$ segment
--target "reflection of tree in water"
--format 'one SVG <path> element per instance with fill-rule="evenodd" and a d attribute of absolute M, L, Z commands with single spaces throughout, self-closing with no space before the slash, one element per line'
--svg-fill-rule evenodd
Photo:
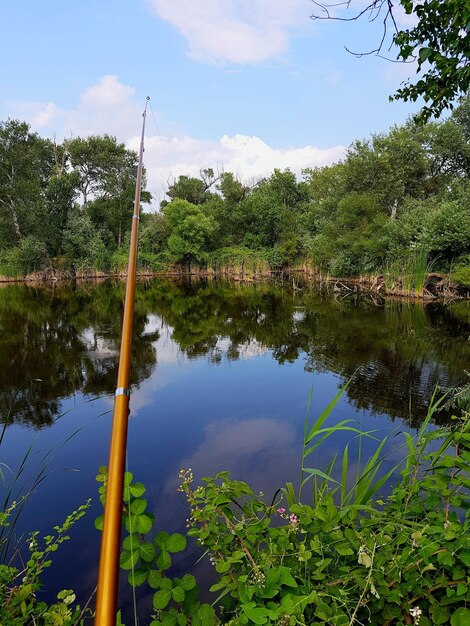
<path fill-rule="evenodd" d="M 0 290 L 0 411 L 3 419 L 35 424 L 39 426 L 51 423 L 60 409 L 60 401 L 78 391 L 91 395 L 112 393 L 116 385 L 118 353 L 121 331 L 121 321 L 124 286 L 104 284 L 98 286 L 86 285 L 36 289 L 25 286 L 9 286 Z M 147 317 L 138 300 L 134 318 L 134 347 L 131 369 L 131 379 L 134 385 L 149 377 L 157 361 L 153 343 L 159 335 L 143 335 Z"/>
<path fill-rule="evenodd" d="M 172 330 L 172 338 L 190 359 L 206 355 L 212 363 L 241 358 L 250 346 L 257 350 L 269 349 L 280 365 L 304 358 L 307 371 L 334 371 L 345 380 L 353 377 L 347 393 L 354 406 L 407 419 L 411 413 L 418 422 L 425 413 L 435 385 L 456 386 L 464 382 L 464 369 L 469 366 L 470 344 L 466 339 L 470 333 L 468 303 L 455 303 L 448 307 L 390 302 L 379 308 L 367 300 L 339 302 L 308 289 L 296 294 L 270 284 L 238 285 L 217 282 L 179 283 L 162 279 L 139 285 L 135 307 L 131 379 L 135 386 L 150 376 L 156 363 L 155 343 L 159 333 L 145 334 L 149 314 L 158 315 Z M 18 420 L 38 425 L 50 423 L 60 408 L 60 400 L 80 390 L 86 395 L 113 393 L 116 382 L 124 285 L 107 283 L 36 289 L 23 286 L 0 288 L 0 409 L 3 417 L 9 414 Z"/>
<path fill-rule="evenodd" d="M 469 308 L 466 303 L 456 303 L 449 307 L 433 304 L 389 302 L 380 307 L 365 299 L 336 301 L 310 290 L 297 294 L 268 285 L 229 285 L 212 282 L 193 285 L 187 283 L 173 288 L 156 284 L 152 285 L 156 310 L 173 330 L 173 338 L 190 358 L 207 354 L 212 362 L 218 363 L 223 359 L 219 339 L 225 338 L 225 358 L 238 359 L 243 348 L 252 341 L 271 350 L 278 363 L 293 362 L 302 354 L 306 355 L 306 370 L 333 371 L 346 380 L 353 377 L 347 393 L 355 407 L 406 419 L 411 415 L 418 421 L 425 415 L 435 386 L 452 387 L 462 383 L 470 354 L 470 344 L 461 340 L 470 334 L 470 320 L 461 313 Z"/>

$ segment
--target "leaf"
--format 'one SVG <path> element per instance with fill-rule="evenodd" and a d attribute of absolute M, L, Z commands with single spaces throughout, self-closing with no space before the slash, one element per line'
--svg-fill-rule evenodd
<path fill-rule="evenodd" d="M 132 516 L 132 531 L 141 534 L 147 534 L 151 529 L 153 525 L 153 521 L 148 514 L 144 514 L 136 516 Z"/>
<path fill-rule="evenodd" d="M 172 560 L 170 556 L 170 555 L 166 550 L 162 550 L 158 556 L 156 562 L 157 562 L 157 566 L 162 570 L 167 570 L 170 566 L 171 568 Z"/>
<path fill-rule="evenodd" d="M 451 626 L 468 626 L 470 623 L 470 609 L 462 607 L 460 607 L 452 614 L 450 622 L 451 622 Z"/>
<path fill-rule="evenodd" d="M 174 553 L 183 551 L 186 547 L 186 539 L 182 534 L 176 533 L 171 535 L 168 539 L 166 543 L 166 548 L 169 552 Z"/>
<path fill-rule="evenodd" d="M 147 501 L 144 499 L 136 499 L 131 503 L 130 508 L 131 513 L 135 515 L 140 515 L 146 510 L 147 506 Z"/>
<path fill-rule="evenodd" d="M 161 572 L 157 570 L 150 570 L 148 573 L 148 583 L 150 587 L 154 589 L 158 589 L 161 586 L 162 576 Z"/>
<path fill-rule="evenodd" d="M 263 608 L 256 608 L 256 604 L 253 602 L 241 605 L 242 610 L 249 619 L 256 624 L 265 624 L 268 620 L 266 614 L 266 610 Z"/>
<path fill-rule="evenodd" d="M 286 567 L 280 567 L 279 570 L 279 576 L 278 583 L 289 587 L 294 587 L 294 588 L 298 586 L 297 583 L 291 574 L 288 568 Z"/>
<path fill-rule="evenodd" d="M 138 549 L 138 552 L 141 558 L 146 562 L 150 562 L 154 559 L 156 552 L 155 548 L 153 544 L 149 542 L 145 542 L 140 545 Z"/>
<path fill-rule="evenodd" d="M 103 530 L 104 520 L 104 514 L 100 514 L 96 519 L 95 518 L 94 525 L 96 529 L 101 531 Z"/>
<path fill-rule="evenodd" d="M 419 63 L 422 63 L 428 59 L 433 55 L 433 51 L 430 47 L 424 47 L 419 50 Z"/>
<path fill-rule="evenodd" d="M 184 602 L 185 597 L 185 593 L 184 589 L 180 586 L 177 586 L 172 589 L 172 597 L 175 602 L 179 602 L 180 603 Z"/>
<path fill-rule="evenodd" d="M 128 576 L 128 582 L 132 587 L 136 587 L 142 585 L 147 579 L 148 574 L 148 570 L 142 569 L 138 569 L 129 571 Z"/>
<path fill-rule="evenodd" d="M 139 556 L 137 552 L 131 552 L 126 550 L 121 553 L 120 558 L 120 567 L 125 570 L 129 570 L 134 567 L 138 560 Z"/>
<path fill-rule="evenodd" d="M 197 617 L 204 626 L 212 626 L 216 624 L 216 615 L 213 607 L 208 604 L 204 603 L 199 608 L 197 612 Z"/>
<path fill-rule="evenodd" d="M 156 546 L 162 549 L 166 546 L 166 543 L 170 535 L 166 532 L 162 531 L 157 534 L 155 538 L 155 542 Z"/>
<path fill-rule="evenodd" d="M 153 607 L 157 610 L 163 609 L 167 606 L 170 601 L 172 593 L 171 590 L 163 589 L 156 592 L 153 597 Z"/>
<path fill-rule="evenodd" d="M 129 490 L 131 495 L 136 498 L 140 498 L 146 491 L 146 490 L 145 486 L 141 483 L 138 482 L 131 485 L 130 486 Z"/>
<path fill-rule="evenodd" d="M 463 563 L 468 567 L 470 567 L 470 550 L 469 548 L 465 548 L 463 549 L 462 549 L 458 552 L 458 556 Z"/>
<path fill-rule="evenodd" d="M 124 538 L 123 543 L 123 545 L 122 543 L 124 549 L 130 551 L 139 549 L 141 543 L 139 537 L 136 535 L 129 535 Z"/>
<path fill-rule="evenodd" d="M 196 586 L 196 580 L 194 576 L 189 574 L 185 574 L 182 578 L 180 582 L 180 586 L 186 591 L 188 591 L 192 589 Z"/>

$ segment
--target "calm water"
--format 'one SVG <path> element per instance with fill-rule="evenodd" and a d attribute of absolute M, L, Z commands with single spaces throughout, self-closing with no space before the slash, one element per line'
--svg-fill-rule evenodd
<path fill-rule="evenodd" d="M 147 496 L 161 530 L 181 530 L 186 516 L 184 501 L 176 490 L 179 467 L 192 467 L 196 478 L 225 470 L 270 495 L 288 480 L 297 480 L 303 427 L 310 390 L 313 384 L 313 415 L 320 413 L 347 379 L 353 379 L 330 421 L 351 418 L 380 436 L 392 430 L 415 430 L 425 415 L 434 386 L 452 387 L 463 383 L 470 358 L 470 303 L 435 304 L 377 303 L 369 299 L 333 298 L 307 288 L 293 293 L 288 285 L 232 285 L 225 283 L 180 283 L 158 280 L 139 285 L 136 304 L 128 462 L 136 478 L 148 486 Z M 87 498 L 93 497 L 92 509 L 73 530 L 73 539 L 58 552 L 46 582 L 52 594 L 60 588 L 74 588 L 83 600 L 95 585 L 100 535 L 93 527 L 93 519 L 101 512 L 94 479 L 99 466 L 107 463 L 113 391 L 115 387 L 124 285 L 107 283 L 40 288 L 9 286 L 0 289 L 0 413 L 7 426 L 0 448 L 0 461 L 10 467 L 5 476 L 9 484 L 28 448 L 33 446 L 25 472 L 16 484 L 20 486 L 37 471 L 47 453 L 47 477 L 29 499 L 16 532 L 37 529 L 44 534 Z M 345 445 L 342 435 L 324 449 L 320 464 Z M 387 463 L 392 463 L 400 453 L 399 445 L 391 446 Z M 185 567 L 190 567 L 195 555 L 188 555 Z"/>

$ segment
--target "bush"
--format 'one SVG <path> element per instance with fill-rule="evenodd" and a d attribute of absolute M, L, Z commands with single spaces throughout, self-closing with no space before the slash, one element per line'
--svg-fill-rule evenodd
<path fill-rule="evenodd" d="M 148 512 L 144 485 L 133 482 L 132 474 L 126 473 L 124 522 L 128 535 L 124 538 L 121 564 L 133 586 L 148 584 L 153 594 L 153 626 L 190 623 L 196 626 L 227 624 L 236 626 L 256 624 L 346 626 L 368 623 L 374 626 L 411 624 L 463 626 L 470 623 L 469 591 L 470 561 L 469 477 L 470 467 L 470 415 L 455 419 L 451 427 L 428 430 L 430 420 L 440 401 L 433 406 L 414 440 L 408 432 L 404 434 L 406 453 L 401 474 L 388 497 L 378 498 L 379 492 L 396 473 L 398 465 L 381 474 L 385 439 L 366 462 L 349 462 L 349 443 L 335 472 L 336 456 L 325 469 L 306 468 L 306 459 L 323 441 L 335 433 L 349 431 L 356 437 L 358 431 L 346 421 L 328 428 L 324 424 L 340 393 L 313 425 L 306 422 L 299 493 L 290 482 L 267 503 L 246 484 L 223 472 L 194 488 L 192 470 L 180 470 L 180 491 L 185 494 L 190 509 L 187 535 L 197 539 L 219 576 L 211 591 L 217 594 L 216 607 L 200 603 L 196 579 L 190 573 L 177 578 L 169 575 L 173 553 L 186 549 L 186 537 L 159 531 L 153 539 L 149 535 L 156 518 Z M 99 474 L 101 500 L 104 504 L 107 480 L 106 467 Z M 300 490 L 308 484 L 312 486 L 312 504 L 306 504 Z M 102 517 L 95 524 L 102 529 Z"/>

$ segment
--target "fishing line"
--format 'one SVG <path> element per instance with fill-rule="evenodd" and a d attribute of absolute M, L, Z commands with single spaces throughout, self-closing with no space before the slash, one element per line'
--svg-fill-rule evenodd
<path fill-rule="evenodd" d="M 131 512 L 130 491 L 130 480 L 127 480 L 126 491 L 127 503 L 129 515 L 129 529 L 130 543 L 131 563 L 132 595 L 133 601 L 134 623 L 135 626 L 138 626 L 137 606 L 136 601 L 135 578 L 134 550 L 133 545 L 133 539 L 132 516 Z M 126 473 L 129 474 L 128 455 L 126 450 Z"/>
<path fill-rule="evenodd" d="M 171 179 L 175 179 L 171 166 L 170 166 L 168 157 L 166 152 L 162 134 L 160 132 L 156 117 L 150 103 L 149 104 L 149 109 L 151 113 L 155 127 L 157 135 L 160 141 L 164 160 L 169 173 L 167 181 L 167 185 Z M 162 181 L 163 194 L 164 198 L 166 194 L 166 189 L 163 182 Z"/>

